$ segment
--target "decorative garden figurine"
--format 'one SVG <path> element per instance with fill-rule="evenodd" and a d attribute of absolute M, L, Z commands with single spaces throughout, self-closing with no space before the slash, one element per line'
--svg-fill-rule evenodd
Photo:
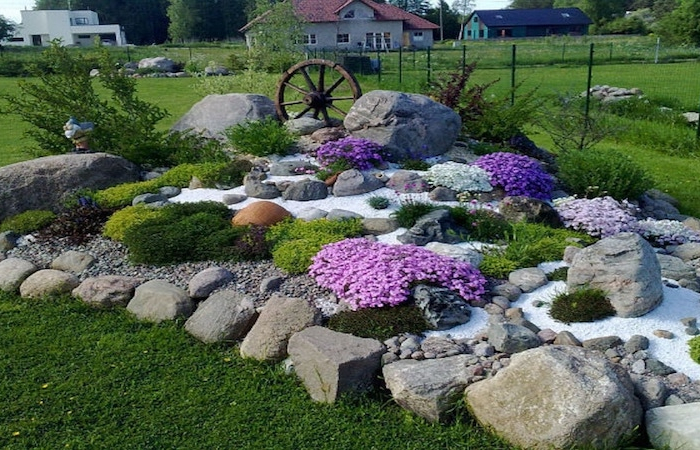
<path fill-rule="evenodd" d="M 79 153 L 86 153 L 90 151 L 88 143 L 88 135 L 93 129 L 95 125 L 91 122 L 78 122 L 75 118 L 71 116 L 64 126 L 64 134 L 66 138 L 71 139 L 74 145 L 74 152 Z"/>

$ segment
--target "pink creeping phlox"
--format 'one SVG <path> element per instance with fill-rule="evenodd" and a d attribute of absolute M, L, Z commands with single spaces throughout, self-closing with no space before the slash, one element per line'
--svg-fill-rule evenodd
<path fill-rule="evenodd" d="M 331 289 L 339 298 L 348 303 L 353 310 L 370 307 L 394 306 L 406 301 L 414 284 L 420 282 L 432 283 L 451 289 L 467 300 L 479 299 L 485 292 L 486 279 L 480 272 L 468 263 L 434 253 L 421 247 L 410 245 L 390 245 L 372 241 L 362 238 L 353 238 L 326 245 L 313 259 L 309 272 L 319 285 Z"/>

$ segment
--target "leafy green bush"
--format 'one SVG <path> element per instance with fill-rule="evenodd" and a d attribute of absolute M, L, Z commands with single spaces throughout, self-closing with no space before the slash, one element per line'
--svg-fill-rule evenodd
<path fill-rule="evenodd" d="M 311 264 L 311 258 L 319 252 L 323 245 L 339 241 L 348 237 L 359 236 L 363 230 L 359 219 L 332 220 L 320 219 L 311 221 L 295 220 L 290 219 L 281 222 L 270 227 L 266 235 L 266 239 L 272 247 L 273 262 L 282 269 L 292 274 L 297 274 L 306 272 Z"/>
<path fill-rule="evenodd" d="M 123 241 L 126 231 L 133 226 L 154 218 L 161 214 L 161 209 L 157 208 L 151 208 L 142 204 L 134 206 L 128 206 L 116 211 L 107 221 L 103 229 L 103 235 L 109 238 L 119 242 Z"/>
<path fill-rule="evenodd" d="M 431 203 L 409 199 L 410 200 L 403 201 L 398 209 L 391 214 L 392 217 L 396 219 L 400 227 L 411 228 L 419 218 L 435 210 L 437 207 Z"/>
<path fill-rule="evenodd" d="M 492 242 L 499 241 L 505 238 L 511 227 L 507 220 L 497 212 L 489 209 L 471 209 L 461 206 L 450 208 L 450 214 L 456 224 L 466 229 L 468 239 L 484 242 Z"/>
<path fill-rule="evenodd" d="M 578 196 L 591 198 L 604 196 L 608 195 L 618 200 L 635 200 L 645 191 L 652 187 L 653 183 L 646 171 L 629 157 L 616 151 L 606 150 L 590 149 L 583 151 L 575 150 L 563 152 L 557 159 L 559 170 L 559 178 L 570 189 L 570 193 Z"/>
<path fill-rule="evenodd" d="M 131 261 L 137 263 L 163 265 L 192 261 L 211 260 L 228 260 L 237 261 L 245 259 L 262 259 L 270 256 L 265 242 L 250 235 L 254 230 L 250 227 L 230 225 L 231 212 L 225 205 L 215 202 L 200 202 L 196 203 L 174 204 L 163 207 L 156 216 L 127 227 L 124 233 L 123 242 L 128 248 Z M 257 242 L 261 247 L 251 251 L 251 242 Z"/>
<path fill-rule="evenodd" d="M 479 268 L 483 275 L 494 278 L 503 279 L 507 279 L 510 273 L 519 268 L 517 263 L 504 256 L 502 252 L 495 251 L 491 251 L 485 253 Z"/>
<path fill-rule="evenodd" d="M 428 170 L 430 168 L 430 164 L 426 161 L 422 159 L 411 158 L 407 158 L 399 162 L 401 168 L 405 170 L 424 171 Z"/>
<path fill-rule="evenodd" d="M 0 223 L 0 232 L 11 231 L 21 235 L 30 233 L 40 229 L 48 225 L 56 218 L 56 214 L 51 211 L 41 210 L 29 210 L 6 219 Z"/>
<path fill-rule="evenodd" d="M 229 142 L 237 152 L 261 157 L 273 154 L 285 155 L 296 140 L 293 135 L 279 121 L 269 116 L 264 119 L 255 121 L 250 121 L 227 128 L 224 133 Z"/>
<path fill-rule="evenodd" d="M 90 148 L 105 150 L 139 164 L 148 163 L 161 165 L 168 160 L 169 149 L 162 143 L 169 132 L 156 130 L 155 125 L 169 114 L 165 110 L 139 99 L 136 95 L 136 80 L 125 75 L 113 59 L 106 48 L 97 48 L 96 52 L 76 52 L 54 41 L 41 55 L 34 65 L 33 77 L 18 81 L 20 95 L 2 95 L 9 105 L 1 112 L 17 114 L 32 127 L 25 134 L 36 142 L 42 155 L 66 153 L 73 149 L 73 145 L 61 132 L 66 121 L 73 115 L 78 121 L 94 122 L 95 126 L 90 135 Z M 90 69 L 97 67 L 101 75 L 93 79 L 90 75 Z"/>
<path fill-rule="evenodd" d="M 53 240 L 61 238 L 73 244 L 80 244 L 93 237 L 101 234 L 104 224 L 113 212 L 113 210 L 99 207 L 93 204 L 86 204 L 69 209 L 61 213 L 48 225 L 40 230 L 37 237 L 41 240 Z"/>
<path fill-rule="evenodd" d="M 354 311 L 342 311 L 330 317 L 328 324 L 328 328 L 339 332 L 351 334 L 361 337 L 372 338 L 382 341 L 397 335 L 404 333 L 418 334 L 432 328 L 418 308 L 414 304 L 406 303 L 397 306 L 374 308 L 364 308 Z"/>
<path fill-rule="evenodd" d="M 700 364 L 700 335 L 689 340 L 689 344 L 690 350 L 689 348 L 690 355 L 692 360 L 699 364 Z"/>
<path fill-rule="evenodd" d="M 549 314 L 555 320 L 568 324 L 575 322 L 591 322 L 615 315 L 616 311 L 608 299 L 606 293 L 601 289 L 585 287 L 569 293 L 564 292 L 556 295 L 552 302 Z"/>

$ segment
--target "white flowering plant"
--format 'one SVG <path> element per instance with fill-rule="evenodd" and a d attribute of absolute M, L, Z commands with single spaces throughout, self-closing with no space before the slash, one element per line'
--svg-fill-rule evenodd
<path fill-rule="evenodd" d="M 480 167 L 449 161 L 444 163 L 432 165 L 423 177 L 428 182 L 434 186 L 441 186 L 446 187 L 458 192 L 489 192 L 493 190 L 493 186 L 489 182 L 490 176 L 488 172 Z"/>
<path fill-rule="evenodd" d="M 643 237 L 651 243 L 658 246 L 675 245 L 683 244 L 689 242 L 700 242 L 700 233 L 687 227 L 680 221 L 664 219 L 662 220 L 648 218 L 637 222 L 638 231 Z"/>

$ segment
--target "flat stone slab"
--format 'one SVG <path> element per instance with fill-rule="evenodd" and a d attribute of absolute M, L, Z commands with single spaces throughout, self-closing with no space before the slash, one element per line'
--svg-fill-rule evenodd
<path fill-rule="evenodd" d="M 654 448 L 685 449 L 700 449 L 700 403 L 689 403 L 685 404 L 661 407 L 651 409 L 646 412 L 645 420 L 649 439 Z"/>

